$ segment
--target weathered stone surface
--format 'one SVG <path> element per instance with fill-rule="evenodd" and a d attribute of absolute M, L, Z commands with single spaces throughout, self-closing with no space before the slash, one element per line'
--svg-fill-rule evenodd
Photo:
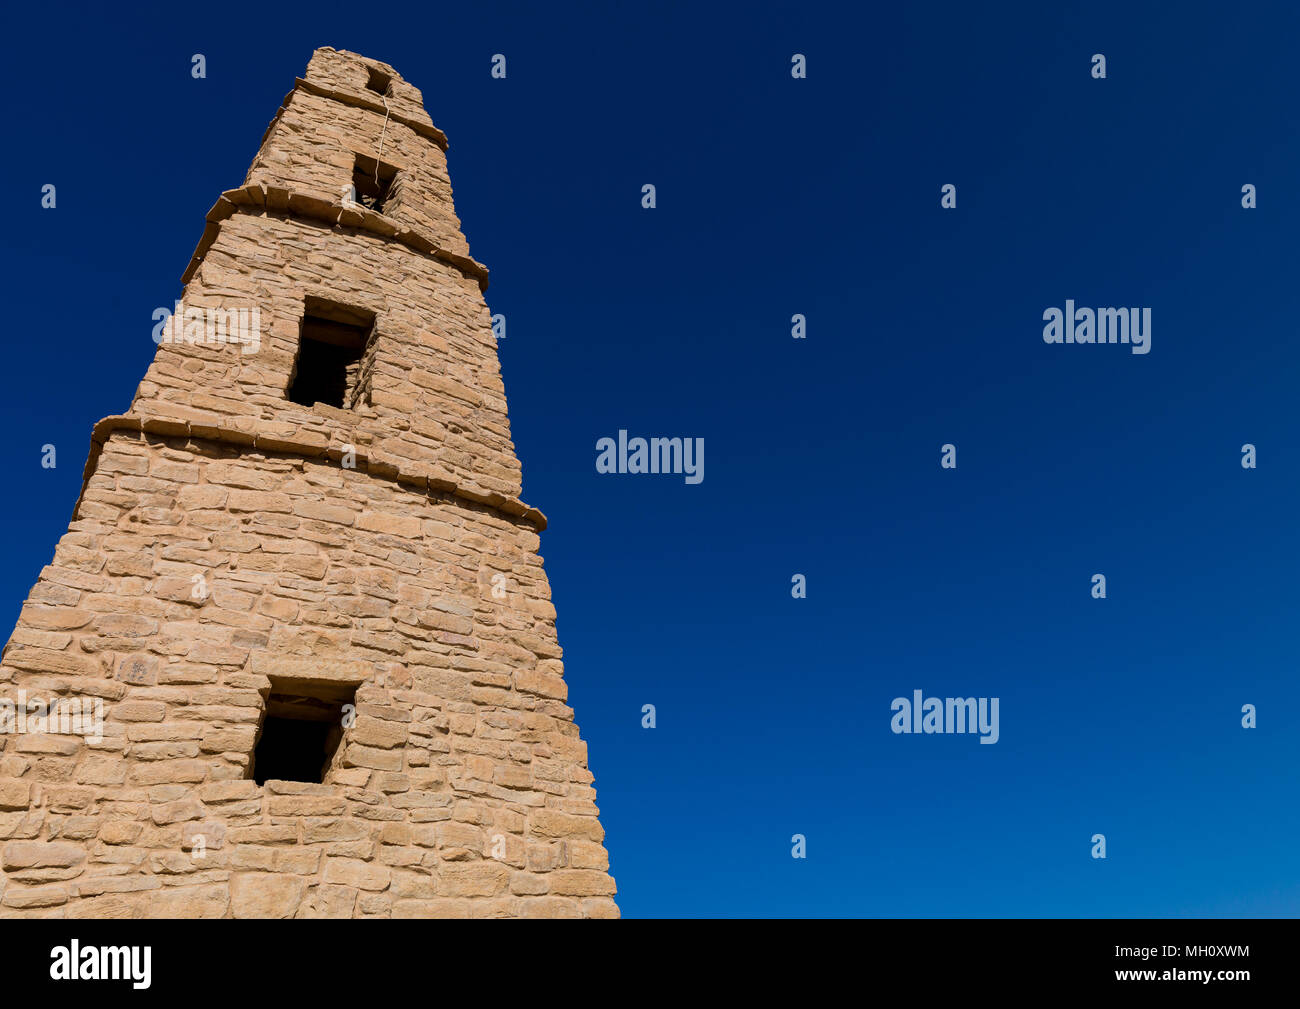
<path fill-rule="evenodd" d="M 182 305 L 221 313 L 258 309 L 257 347 L 198 337 L 162 342 L 127 414 L 97 424 L 75 519 L 31 592 L 0 665 L 0 696 L 98 702 L 103 718 L 94 731 L 63 729 L 0 738 L 0 917 L 606 917 L 618 915 L 587 759 L 568 701 L 548 582 L 537 549 L 545 518 L 519 500 L 521 479 L 483 284 L 454 210 L 442 136 L 425 113 L 420 92 L 385 65 L 351 53 L 319 49 L 266 135 L 243 186 L 223 196 L 185 276 Z M 327 710 L 338 744 L 315 783 L 257 773 L 257 746 L 270 713 L 343 700 L 355 706 L 346 720 Z M 345 402 L 297 403 L 289 396 L 312 347 L 307 315 L 335 323 L 365 319 L 370 331 L 342 373 Z M 378 160 L 393 180 L 380 208 L 342 199 L 358 168 Z M 383 98 L 367 88 L 372 69 L 392 79 Z"/>
<path fill-rule="evenodd" d="M 615 892 L 612 880 L 606 871 L 573 869 L 572 870 L 557 870 L 548 877 L 552 894 L 575 896 L 608 896 Z"/>
<path fill-rule="evenodd" d="M 228 916 L 231 904 L 228 884 L 207 885 L 164 888 L 151 892 L 142 902 L 146 918 L 219 918 Z"/>
<path fill-rule="evenodd" d="M 52 867 L 66 868 L 76 866 L 84 862 L 86 858 L 86 852 L 78 845 L 63 843 L 37 842 L 11 842 L 4 847 L 0 865 L 7 873 L 20 869 Z"/>
<path fill-rule="evenodd" d="M 295 916 L 306 889 L 306 881 L 298 876 L 257 873 L 239 874 L 232 879 L 230 886 L 231 912 L 235 918 L 287 918 Z"/>
<path fill-rule="evenodd" d="M 0 779 L 0 810 L 24 810 L 28 808 L 31 802 L 32 782 L 18 779 Z"/>
<path fill-rule="evenodd" d="M 439 873 L 441 891 L 449 896 L 462 897 L 480 897 L 493 896 L 504 892 L 511 877 L 510 869 L 504 865 L 493 862 L 469 862 L 460 864 L 445 866 Z"/>

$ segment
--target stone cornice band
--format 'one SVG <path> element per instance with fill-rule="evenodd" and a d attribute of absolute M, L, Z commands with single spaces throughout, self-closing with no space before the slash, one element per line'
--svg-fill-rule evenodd
<path fill-rule="evenodd" d="M 219 233 L 221 223 L 237 212 L 257 214 L 263 212 L 289 217 L 296 216 L 319 221 L 338 227 L 353 228 L 395 241 L 420 254 L 452 266 L 468 277 L 477 281 L 482 292 L 487 289 L 489 272 L 486 266 L 469 257 L 442 249 L 423 232 L 359 205 L 348 206 L 279 187 L 257 183 L 225 192 L 207 213 L 204 232 L 180 282 L 185 285 L 192 278 Z"/>
<path fill-rule="evenodd" d="M 342 459 L 342 449 L 320 440 L 298 436 L 275 437 L 213 423 L 192 422 L 176 419 L 135 415 L 116 415 L 102 419 L 94 426 L 90 451 L 83 474 L 82 486 L 72 516 L 76 519 L 88 483 L 96 467 L 103 445 L 114 431 L 221 442 L 259 451 L 291 454 L 309 458 L 329 458 L 337 461 Z M 432 467 L 412 468 L 407 460 L 386 455 L 381 459 L 368 454 L 365 446 L 355 446 L 356 471 L 394 480 L 419 492 L 447 494 L 529 522 L 540 532 L 546 528 L 547 520 L 543 513 L 518 499 L 490 491 L 474 489 L 458 482 L 444 471 L 428 472 Z"/>

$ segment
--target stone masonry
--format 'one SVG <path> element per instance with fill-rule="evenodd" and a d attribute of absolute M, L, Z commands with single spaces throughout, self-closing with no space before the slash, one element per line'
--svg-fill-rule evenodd
<path fill-rule="evenodd" d="M 258 348 L 199 338 L 163 341 L 127 412 L 96 424 L 82 490 L 69 527 L 30 594 L 0 663 L 0 699 L 101 703 L 102 734 L 7 730 L 0 734 L 0 917 L 617 917 L 585 745 L 568 706 L 549 588 L 538 551 L 544 516 L 524 503 L 480 265 L 471 258 L 452 202 L 443 135 L 427 117 L 420 92 L 383 63 L 327 48 L 317 50 L 270 126 L 242 187 L 221 194 L 182 281 L 184 309 L 260 311 Z M 259 779 L 255 758 L 274 727 L 335 712 L 318 780 Z M 308 381 L 342 390 L 338 403 L 290 399 Z"/>

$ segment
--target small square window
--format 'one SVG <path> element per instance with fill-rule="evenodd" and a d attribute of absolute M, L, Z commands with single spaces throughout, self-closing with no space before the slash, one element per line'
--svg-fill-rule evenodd
<path fill-rule="evenodd" d="M 249 774 L 260 786 L 270 779 L 303 782 L 322 783 L 337 754 L 344 732 L 344 705 L 355 705 L 356 686 L 300 682 L 274 678 L 253 754 Z"/>
<path fill-rule="evenodd" d="M 368 77 L 366 88 L 381 95 L 387 96 L 391 83 L 391 76 L 373 67 L 368 67 Z"/>
<path fill-rule="evenodd" d="M 397 171 L 394 167 L 362 155 L 357 155 L 355 161 L 352 182 L 356 202 L 377 213 L 382 213 L 385 204 L 389 199 Z"/>
<path fill-rule="evenodd" d="M 306 300 L 300 334 L 299 349 L 287 394 L 290 401 L 307 406 L 319 403 L 339 408 L 354 408 L 361 399 L 366 383 L 366 352 L 373 336 L 374 314 L 310 296 Z"/>

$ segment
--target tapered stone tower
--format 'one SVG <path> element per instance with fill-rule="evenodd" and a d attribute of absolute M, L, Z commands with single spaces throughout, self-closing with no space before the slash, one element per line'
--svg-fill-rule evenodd
<path fill-rule="evenodd" d="M 328 48 L 317 50 L 266 133 L 243 187 L 225 192 L 212 209 L 171 320 L 159 317 L 159 348 L 128 412 L 98 423 L 73 520 L 23 608 L 0 669 L 0 915 L 218 917 L 617 916 L 585 747 L 568 707 L 548 583 L 537 550 L 544 516 L 524 504 L 480 264 L 471 259 L 453 207 L 443 135 L 427 117 L 420 92 L 383 63 Z"/>

